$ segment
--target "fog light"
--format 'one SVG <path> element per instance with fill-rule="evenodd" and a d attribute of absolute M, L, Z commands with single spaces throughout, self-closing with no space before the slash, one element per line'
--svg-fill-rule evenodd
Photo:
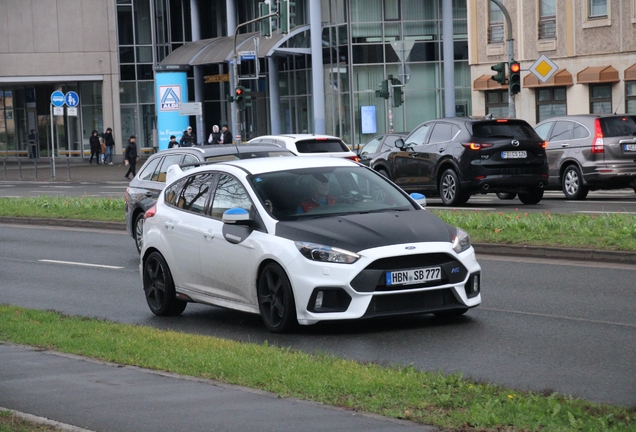
<path fill-rule="evenodd" d="M 473 298 L 480 294 L 480 273 L 471 276 L 465 285 L 465 287 L 467 298 Z"/>
<path fill-rule="evenodd" d="M 472 290 L 474 294 L 475 293 L 479 292 L 479 275 L 475 275 L 473 278 Z"/>
<path fill-rule="evenodd" d="M 315 309 L 318 309 L 322 307 L 323 299 L 323 291 L 319 291 L 317 294 L 315 302 Z"/>

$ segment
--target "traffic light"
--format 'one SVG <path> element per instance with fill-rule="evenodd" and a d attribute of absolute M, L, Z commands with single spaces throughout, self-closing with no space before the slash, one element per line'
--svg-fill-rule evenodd
<path fill-rule="evenodd" d="M 492 79 L 502 85 L 506 84 L 506 62 L 502 62 L 490 67 L 492 71 L 493 70 L 497 72 L 497 74 L 493 75 L 491 79 Z"/>
<path fill-rule="evenodd" d="M 381 97 L 385 99 L 388 99 L 389 95 L 389 81 L 385 79 L 379 83 L 380 90 L 376 90 L 376 97 Z"/>
<path fill-rule="evenodd" d="M 241 86 L 237 86 L 234 93 L 233 102 L 237 103 L 238 110 L 243 110 L 243 104 L 244 98 L 245 88 Z"/>
<path fill-rule="evenodd" d="M 521 70 L 520 64 L 513 59 L 509 67 L 509 92 L 512 94 L 518 94 L 521 90 L 520 72 Z"/>
<path fill-rule="evenodd" d="M 251 89 L 249 88 L 243 88 L 243 92 L 242 96 L 243 100 L 243 109 L 247 108 L 252 106 L 251 100 L 252 98 L 251 93 Z"/>
<path fill-rule="evenodd" d="M 286 34 L 295 26 L 295 2 L 287 0 L 280 0 L 280 10 L 280 27 L 281 33 Z"/>
<path fill-rule="evenodd" d="M 393 107 L 398 107 L 402 105 L 403 101 L 403 89 L 402 84 L 400 80 L 396 78 L 392 78 L 393 94 Z"/>
<path fill-rule="evenodd" d="M 262 19 L 260 22 L 260 32 L 261 36 L 267 38 L 271 37 L 272 26 L 272 22 L 271 18 Z M 259 16 L 261 17 L 266 16 L 270 14 L 270 5 L 269 0 L 259 3 Z"/>

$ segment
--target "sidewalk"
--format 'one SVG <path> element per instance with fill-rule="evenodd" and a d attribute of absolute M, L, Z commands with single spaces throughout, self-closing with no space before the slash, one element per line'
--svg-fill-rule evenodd
<path fill-rule="evenodd" d="M 0 345 L 0 406 L 70 425 L 65 430 L 76 431 L 80 428 L 101 432 L 184 431 L 194 432 L 201 431 L 336 431 L 359 432 L 420 431 L 433 432 L 439 429 L 409 422 L 349 411 L 291 398 L 280 398 L 274 394 L 206 380 L 108 363 L 80 357 L 15 345 Z"/>
<path fill-rule="evenodd" d="M 69 183 L 88 182 L 102 183 L 115 182 L 127 182 L 124 178 L 127 169 L 120 157 L 114 159 L 114 165 L 93 164 L 89 164 L 87 159 L 61 157 L 55 159 L 55 178 L 53 178 L 53 170 L 50 158 L 31 159 L 23 158 L 19 160 L 15 158 L 9 159 L 0 158 L 0 181 L 32 181 Z M 146 159 L 141 159 L 137 164 L 137 169 L 141 168 Z"/>

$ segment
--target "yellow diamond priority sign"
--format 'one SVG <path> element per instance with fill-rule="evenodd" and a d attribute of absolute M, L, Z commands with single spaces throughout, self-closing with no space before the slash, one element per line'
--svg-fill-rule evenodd
<path fill-rule="evenodd" d="M 541 55 L 532 65 L 529 70 L 543 83 L 547 82 L 554 74 L 558 70 L 558 66 L 545 55 Z"/>

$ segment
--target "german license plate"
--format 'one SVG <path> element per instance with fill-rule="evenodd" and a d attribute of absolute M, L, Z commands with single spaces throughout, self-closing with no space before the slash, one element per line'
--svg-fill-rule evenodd
<path fill-rule="evenodd" d="M 502 159 L 515 159 L 526 158 L 527 156 L 527 152 L 525 151 L 502 151 L 501 154 Z"/>
<path fill-rule="evenodd" d="M 624 144 L 624 151 L 636 151 L 636 144 Z"/>
<path fill-rule="evenodd" d="M 386 285 L 403 285 L 421 283 L 438 280 L 442 279 L 441 267 L 431 267 L 427 268 L 423 268 L 410 270 L 405 270 L 389 272 L 386 273 Z"/>

